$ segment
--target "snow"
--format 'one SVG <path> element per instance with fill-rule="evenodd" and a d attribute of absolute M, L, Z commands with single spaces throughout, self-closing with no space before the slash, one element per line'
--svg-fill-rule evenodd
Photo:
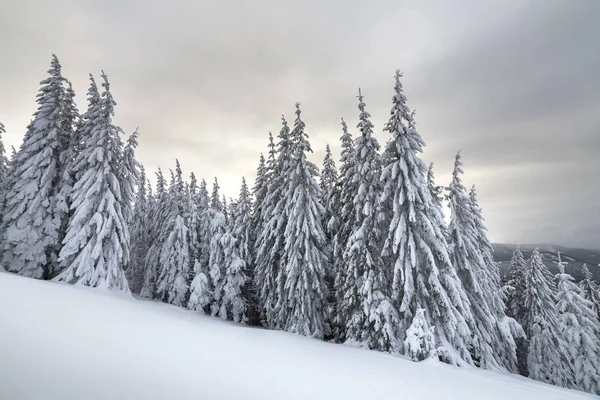
<path fill-rule="evenodd" d="M 532 400 L 583 399 L 597 397 L 539 383 L 523 378 L 471 368 L 460 368 L 429 360 L 417 363 L 383 353 L 334 344 L 281 332 L 268 331 L 223 321 L 166 304 L 140 300 L 105 290 L 35 280 L 0 272 L 0 399 L 38 400 L 163 399 L 304 399 L 443 399 L 447 400 L 524 399 Z"/>

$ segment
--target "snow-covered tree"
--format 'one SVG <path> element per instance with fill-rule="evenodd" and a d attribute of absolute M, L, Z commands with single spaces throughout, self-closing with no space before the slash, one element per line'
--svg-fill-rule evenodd
<path fill-rule="evenodd" d="M 401 347 L 397 341 L 400 323 L 398 314 L 389 297 L 380 246 L 383 233 L 377 222 L 377 201 L 380 195 L 379 167 L 378 152 L 380 147 L 373 135 L 373 125 L 370 120 L 370 114 L 366 111 L 363 97 L 359 89 L 359 120 L 358 127 L 361 134 L 355 141 L 354 156 L 355 166 L 347 177 L 355 186 L 356 191 L 353 198 L 354 212 L 350 217 L 351 221 L 350 235 L 343 256 L 346 272 L 341 303 L 338 308 L 341 320 L 345 320 L 346 339 L 352 342 L 359 342 L 370 348 L 374 348 L 383 351 L 397 351 Z"/>
<path fill-rule="evenodd" d="M 160 254 L 160 262 L 161 266 L 156 285 L 157 292 L 160 299 L 171 304 L 178 306 L 184 306 L 188 287 L 187 279 L 189 274 L 190 259 L 189 258 L 188 229 L 185 225 L 185 221 L 181 215 L 177 215 L 174 222 L 172 230 L 162 248 Z"/>
<path fill-rule="evenodd" d="M 312 337 L 322 338 L 328 331 L 325 321 L 324 309 L 326 292 L 325 275 L 327 261 L 323 249 L 325 238 L 322 226 L 323 207 L 320 203 L 320 188 L 315 178 L 318 174 L 318 168 L 307 159 L 306 153 L 312 152 L 301 116 L 300 105 L 296 103 L 296 118 L 291 136 L 291 156 L 289 168 L 285 168 L 287 178 L 284 183 L 282 196 L 275 212 L 281 211 L 288 219 L 283 236 L 284 246 L 282 254 L 282 268 L 278 270 L 276 281 L 278 285 L 283 284 L 283 292 L 278 301 L 280 305 L 278 317 L 280 322 L 275 326 L 283 326 L 286 331 Z"/>
<path fill-rule="evenodd" d="M 570 355 L 567 350 L 565 342 L 562 340 L 557 308 L 557 289 L 550 273 L 544 264 L 537 248 L 533 252 L 526 274 L 526 288 L 524 298 L 525 305 L 527 312 L 524 317 L 525 323 L 524 327 L 529 337 L 528 364 L 529 378 L 563 387 L 569 387 L 573 386 Z"/>
<path fill-rule="evenodd" d="M 265 326 L 271 329 L 284 329 L 278 316 L 281 304 L 280 299 L 283 295 L 283 282 L 275 280 L 280 273 L 285 232 L 288 216 L 287 211 L 284 207 L 284 203 L 280 203 L 288 176 L 289 166 L 292 158 L 291 149 L 290 131 L 286 120 L 282 115 L 282 127 L 279 133 L 278 138 L 276 158 L 271 158 L 272 150 L 268 162 L 268 185 L 266 194 L 262 203 L 261 212 L 262 220 L 257 232 L 256 250 L 255 285 L 257 292 L 258 300 Z"/>
<path fill-rule="evenodd" d="M 406 338 L 404 344 L 406 354 L 414 361 L 420 361 L 437 355 L 436 342 L 434 334 L 435 327 L 431 326 L 428 326 L 427 318 L 425 316 L 425 310 L 418 308 L 411 324 L 406 333 Z"/>
<path fill-rule="evenodd" d="M 2 263 L 7 270 L 32 278 L 48 278 L 50 274 L 50 264 L 55 260 L 60 231 L 61 219 L 55 216 L 60 175 L 60 156 L 63 144 L 64 79 L 61 73 L 61 66 L 56 56 L 53 54 L 48 78 L 41 82 L 42 86 L 37 97 L 38 108 L 32 121 L 28 126 L 23 142 L 19 150 L 11 161 L 11 167 L 5 182 L 5 203 L 3 212 L 2 235 Z"/>
<path fill-rule="evenodd" d="M 332 242 L 331 254 L 332 258 L 333 294 L 334 300 L 329 312 L 334 337 L 341 342 L 345 341 L 347 319 L 339 308 L 344 302 L 345 292 L 344 288 L 347 272 L 343 257 L 352 226 L 354 211 L 353 201 L 356 191 L 356 184 L 348 178 L 355 174 L 354 142 L 348 130 L 347 124 L 342 118 L 341 123 L 342 127 L 340 168 L 339 173 L 339 180 L 327 204 L 327 208 L 333 211 L 326 225 L 327 236 Z"/>
<path fill-rule="evenodd" d="M 434 164 L 430 162 L 427 172 L 427 185 L 431 194 L 433 200 L 437 207 L 441 209 L 442 205 L 442 198 L 443 186 L 439 186 L 435 184 L 435 177 L 433 169 Z"/>
<path fill-rule="evenodd" d="M 563 264 L 558 253 L 558 260 L 559 272 L 556 276 L 558 291 L 558 306 L 560 329 L 568 352 L 573 363 L 573 374 L 574 388 L 596 394 L 600 394 L 600 323 L 591 303 L 582 296 L 581 289 L 575 284 L 572 276 L 565 273 Z"/>
<path fill-rule="evenodd" d="M 215 177 L 211 196 L 211 200 L 210 205 L 213 210 L 219 212 L 224 212 L 224 205 L 221 200 L 219 194 L 220 187 L 218 181 L 219 180 Z"/>
<path fill-rule="evenodd" d="M 140 180 L 140 165 L 135 156 L 135 152 L 138 145 L 137 139 L 139 135 L 137 128 L 129 137 L 127 143 L 124 148 L 121 166 L 120 177 L 123 205 L 123 212 L 127 222 L 132 223 L 134 208 L 136 197 L 136 189 L 139 190 L 139 186 L 143 185 L 146 183 Z"/>
<path fill-rule="evenodd" d="M 156 185 L 156 193 L 154 197 L 149 197 L 149 209 L 150 215 L 148 227 L 149 231 L 149 248 L 145 258 L 144 267 L 144 282 L 141 290 L 140 295 L 146 298 L 153 299 L 156 295 L 156 285 L 160 268 L 160 256 L 163 245 L 166 241 L 170 230 L 169 224 L 174 221 L 175 211 L 171 204 L 166 182 L 162 170 L 159 168 L 156 174 L 157 178 Z"/>
<path fill-rule="evenodd" d="M 396 82 L 390 119 L 385 128 L 392 136 L 386 147 L 383 157 L 384 165 L 381 178 L 384 185 L 381 203 L 390 201 L 393 212 L 384 250 L 393 263 L 392 294 L 398 303 L 404 324 L 403 333 L 407 330 L 419 308 L 423 308 L 428 326 L 435 326 L 436 346 L 444 348 L 444 360 L 454 364 L 472 363 L 469 348 L 471 344 L 471 333 L 467 321 L 472 321 L 469 303 L 461 283 L 450 261 L 443 225 L 443 216 L 435 205 L 426 182 L 427 167 L 417 154 L 423 151 L 424 142 L 414 127 L 400 80 L 402 74 L 398 71 L 395 77 Z M 403 343 L 405 337 L 399 337 Z"/>
<path fill-rule="evenodd" d="M 329 144 L 327 142 L 326 147 L 326 153 L 323 162 L 323 168 L 321 174 L 321 178 L 320 182 L 323 199 L 322 203 L 325 204 L 330 197 L 332 191 L 337 183 L 338 178 L 337 173 L 337 169 L 331 151 Z"/>
<path fill-rule="evenodd" d="M 512 255 L 506 275 L 505 280 L 504 291 L 507 298 L 506 303 L 508 313 L 520 323 L 523 324 L 526 311 L 524 302 L 524 298 L 526 285 L 526 275 L 527 265 L 519 246 L 517 246 Z"/>
<path fill-rule="evenodd" d="M 151 203 L 148 197 L 147 180 L 144 167 L 140 166 L 139 184 L 137 190 L 132 222 L 130 223 L 131 253 L 129 265 L 126 271 L 126 275 L 130 288 L 133 293 L 140 293 L 143 285 L 145 259 L 149 249 L 151 240 L 150 223 L 151 216 L 150 211 Z"/>
<path fill-rule="evenodd" d="M 253 284 L 254 270 L 254 239 L 252 221 L 252 199 L 245 178 L 242 178 L 242 185 L 240 191 L 239 197 L 233 210 L 232 223 L 232 232 L 237 242 L 238 251 L 240 258 L 245 262 L 244 274 L 247 278 L 243 288 L 243 296 L 247 303 L 247 314 L 253 324 L 258 324 L 258 313 L 256 301 L 256 295 Z"/>
<path fill-rule="evenodd" d="M 195 276 L 190 286 L 190 295 L 187 307 L 189 310 L 206 312 L 213 298 L 213 294 L 211 288 L 207 272 L 203 269 L 198 260 L 195 260 L 194 265 Z"/>
<path fill-rule="evenodd" d="M 456 156 L 451 183 L 447 189 L 451 217 L 448 230 L 451 260 L 462 283 L 470 303 L 473 319 L 470 328 L 474 335 L 474 344 L 473 353 L 480 366 L 487 369 L 517 371 L 516 346 L 511 330 L 504 330 L 504 306 L 501 299 L 498 274 L 491 253 L 491 248 L 475 196 L 471 199 L 467 194 L 461 178 L 463 172 L 460 151 Z"/>
<path fill-rule="evenodd" d="M 229 230 L 225 221 L 225 215 L 221 212 L 215 212 L 211 224 L 210 261 L 210 277 L 214 286 L 213 299 L 211 306 L 211 315 L 224 319 L 230 319 L 236 322 L 246 322 L 246 303 L 242 291 L 247 279 L 244 273 L 246 266 L 244 261 L 240 256 L 237 241 Z"/>
<path fill-rule="evenodd" d="M 600 318 L 600 289 L 598 286 L 597 282 L 593 280 L 593 276 L 586 264 L 585 263 L 582 270 L 583 278 L 579 283 L 579 286 L 582 292 L 583 297 L 587 300 L 591 302 L 594 310 Z"/>
<path fill-rule="evenodd" d="M 128 284 L 122 269 L 129 258 L 129 233 L 123 210 L 123 200 L 119 182 L 121 149 L 118 137 L 122 130 L 112 123 L 115 105 L 106 75 L 102 73 L 104 91 L 98 104 L 92 105 L 90 127 L 90 133 L 83 138 L 82 149 L 75 164 L 78 178 L 73 187 L 71 208 L 73 213 L 69 223 L 60 256 L 59 261 L 63 270 L 55 279 L 69 283 L 77 283 L 93 287 L 100 286 L 129 292 Z"/>

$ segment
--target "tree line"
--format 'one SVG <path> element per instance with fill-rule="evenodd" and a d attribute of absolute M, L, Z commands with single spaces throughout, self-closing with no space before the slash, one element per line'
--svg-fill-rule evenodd
<path fill-rule="evenodd" d="M 1 258 L 4 269 L 32 278 L 120 290 L 225 319 L 407 356 L 416 361 L 434 357 L 446 363 L 523 374 L 539 381 L 600 394 L 599 291 L 588 270 L 578 286 L 560 264 L 560 273 L 552 278 L 536 250 L 527 263 L 517 248 L 507 276 L 501 280 L 474 187 L 464 187 L 461 152 L 456 155 L 451 183 L 446 187 L 436 185 L 432 165 L 427 166 L 420 157 L 425 145 L 416 127 L 415 114 L 408 107 L 400 72 L 396 72 L 389 119 L 384 128 L 388 136 L 386 146 L 379 146 L 362 91 L 358 92 L 358 122 L 355 139 L 345 121 L 341 120 L 341 155 L 338 169 L 328 144 L 322 169 L 307 159 L 312 150 L 299 103 L 291 124 L 282 116 L 277 139 L 269 132 L 267 154 L 260 156 L 254 187 L 250 189 L 243 178 L 238 199 L 226 201 L 215 178 L 210 194 L 207 183 L 192 173 L 186 180 L 178 160 L 166 176 L 159 168 L 153 187 L 142 165 L 136 160 L 137 130 L 126 139 L 123 131 L 112 122 L 116 106 L 106 74 L 102 73 L 102 91 L 90 74 L 87 111 L 80 115 L 74 101 L 75 93 L 63 74 L 58 59 L 53 55 L 48 78 L 42 82 L 37 98 L 38 108 L 18 150 L 8 159 L 0 140 L 1 219 Z M 444 220 L 444 201 L 448 202 L 450 222 Z"/>

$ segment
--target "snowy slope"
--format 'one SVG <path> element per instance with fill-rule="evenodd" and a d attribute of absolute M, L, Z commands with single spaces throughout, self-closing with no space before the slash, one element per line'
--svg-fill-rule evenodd
<path fill-rule="evenodd" d="M 595 397 L 534 382 L 527 379 L 473 369 L 458 368 L 435 362 L 414 363 L 385 354 L 333 344 L 280 332 L 267 331 L 227 323 L 171 306 L 122 297 L 98 290 L 33 280 L 0 272 L 0 399 L 14 400 L 29 399 L 43 400 L 194 399 L 311 399 L 395 399 L 410 400 L 419 399 L 472 400 L 493 399 L 527 400 L 582 399 Z"/>

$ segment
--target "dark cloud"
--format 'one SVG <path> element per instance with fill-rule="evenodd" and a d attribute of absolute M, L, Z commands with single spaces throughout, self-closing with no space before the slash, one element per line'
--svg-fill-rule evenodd
<path fill-rule="evenodd" d="M 102 67 L 108 73 L 117 103 L 117 121 L 128 132 L 140 126 L 140 157 L 152 173 L 159 166 L 167 170 L 178 156 L 187 175 L 191 169 L 210 183 L 217 174 L 228 196 L 236 196 L 242 175 L 252 179 L 260 151 L 265 151 L 268 131 L 278 132 L 282 112 L 293 122 L 293 104 L 299 100 L 315 152 L 312 158 L 320 163 L 326 141 L 339 152 L 340 116 L 354 129 L 357 120 L 356 93 L 361 86 L 382 146 L 388 138 L 382 129 L 388 116 L 395 68 L 402 68 L 410 106 L 417 109 L 418 127 L 428 145 L 423 158 L 435 162 L 439 183 L 447 183 L 456 149 L 463 149 L 467 183 L 477 183 L 493 240 L 513 242 L 555 242 L 559 244 L 600 247 L 600 162 L 596 161 L 600 143 L 600 54 L 598 50 L 600 3 L 594 0 L 567 1 L 543 0 L 521 2 L 461 0 L 456 2 L 438 1 L 349 1 L 257 1 L 203 2 L 183 0 L 166 3 L 155 1 L 34 1 L 4 0 L 0 14 L 0 48 L 4 49 L 0 66 L 0 118 L 8 128 L 7 143 L 18 144 L 34 109 L 38 82 L 44 78 L 51 52 L 56 52 L 78 93 L 78 104 L 84 107 L 88 72 L 98 73 Z"/>

